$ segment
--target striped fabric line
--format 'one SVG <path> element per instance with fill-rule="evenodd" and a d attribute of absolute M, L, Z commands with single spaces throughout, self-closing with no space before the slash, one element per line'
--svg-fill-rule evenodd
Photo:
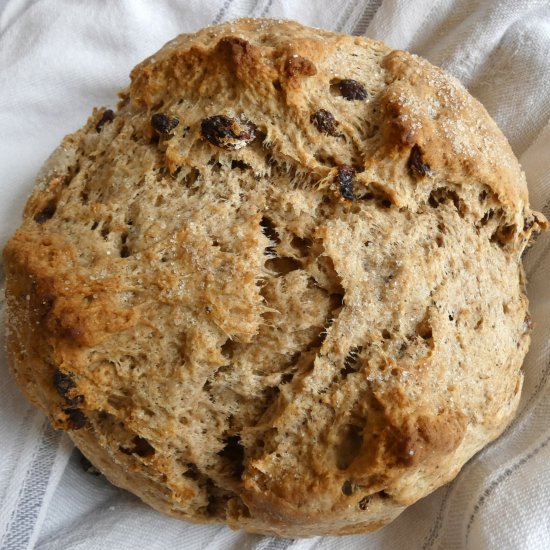
<path fill-rule="evenodd" d="M 378 9 L 382 3 L 382 0 L 368 0 L 365 4 L 361 15 L 358 19 L 353 29 L 352 34 L 358 36 L 363 36 L 366 32 L 369 25 Z"/>
<path fill-rule="evenodd" d="M 214 25 L 220 23 L 223 19 L 234 0 L 225 0 L 224 4 L 223 4 L 215 18 L 213 20 L 211 24 Z"/>
<path fill-rule="evenodd" d="M 254 550 L 285 550 L 289 548 L 294 544 L 294 540 L 290 539 L 285 539 L 274 537 L 270 537 L 262 540 L 256 545 Z"/>
<path fill-rule="evenodd" d="M 427 550 L 433 548 L 433 546 L 438 537 L 440 529 L 443 525 L 443 521 L 446 509 L 446 506 L 454 486 L 454 480 L 446 487 L 441 501 L 440 508 L 437 513 L 435 517 L 434 522 L 430 531 L 427 537 L 422 546 L 422 550 Z"/>
<path fill-rule="evenodd" d="M 29 445 L 33 445 L 30 462 L 19 463 L 14 475 L 15 479 L 22 479 L 18 496 L 10 505 L 9 510 L 3 510 L 5 526 L 0 544 L 0 548 L 7 550 L 24 549 L 29 548 L 37 525 L 37 521 L 43 505 L 46 492 L 51 478 L 51 474 L 61 440 L 62 434 L 53 430 L 40 412 L 33 410 L 31 415 L 29 431 L 25 446 L 26 450 Z M 26 472 L 17 471 L 26 468 Z"/>
<path fill-rule="evenodd" d="M 535 448 L 515 462 L 513 465 L 507 468 L 483 491 L 474 507 L 473 511 L 469 519 L 466 530 L 466 536 L 465 545 L 467 545 L 472 526 L 476 516 L 481 509 L 487 502 L 491 495 L 500 484 L 504 482 L 517 472 L 527 463 L 533 458 L 550 443 L 550 436 L 547 436 L 543 441 L 538 444 Z"/>
<path fill-rule="evenodd" d="M 273 3 L 273 0 L 268 0 L 267 4 L 266 4 L 259 15 L 259 17 L 266 17 L 269 13 Z"/>
<path fill-rule="evenodd" d="M 348 32 L 355 35 L 364 35 L 370 23 L 376 12 L 382 3 L 382 0 L 365 0 L 362 2 L 357 2 L 353 0 L 347 0 L 343 6 L 341 18 L 336 22 L 334 29 L 339 32 Z M 225 1 L 212 21 L 211 26 L 234 18 L 247 16 L 254 17 L 273 17 L 278 14 L 272 12 L 277 6 L 274 0 L 225 0 Z"/>

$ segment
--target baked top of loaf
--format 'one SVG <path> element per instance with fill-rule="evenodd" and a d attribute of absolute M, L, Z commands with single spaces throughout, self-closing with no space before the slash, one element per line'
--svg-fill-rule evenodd
<path fill-rule="evenodd" d="M 502 432 L 516 411 L 522 384 L 521 364 L 528 348 L 530 327 L 520 256 L 532 234 L 547 224 L 543 216 L 529 209 L 525 178 L 507 142 L 481 105 L 454 79 L 418 57 L 371 40 L 309 28 L 290 21 L 242 19 L 178 37 L 134 69 L 116 111 L 96 108 L 84 128 L 66 137 L 43 168 L 25 210 L 23 224 L 5 247 L 8 348 L 12 371 L 21 388 L 112 482 L 133 492 L 158 510 L 196 522 L 227 522 L 232 527 L 287 536 L 364 532 L 383 526 L 410 504 L 453 478 L 472 455 Z"/>

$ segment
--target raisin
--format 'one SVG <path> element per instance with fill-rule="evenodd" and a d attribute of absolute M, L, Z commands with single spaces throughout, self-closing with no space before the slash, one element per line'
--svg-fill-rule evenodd
<path fill-rule="evenodd" d="M 88 419 L 80 409 L 72 407 L 63 409 L 63 411 L 68 417 L 68 430 L 78 430 L 83 428 L 88 425 Z"/>
<path fill-rule="evenodd" d="M 76 387 L 76 385 L 72 378 L 68 375 L 64 373 L 57 369 L 54 374 L 53 381 L 54 386 L 60 395 L 65 398 L 68 392 L 72 389 Z"/>
<path fill-rule="evenodd" d="M 157 113 L 151 116 L 151 124 L 154 129 L 161 134 L 168 134 L 174 130 L 179 124 L 179 119 L 176 117 L 171 117 L 163 113 Z"/>
<path fill-rule="evenodd" d="M 42 224 L 47 221 L 51 219 L 54 215 L 56 211 L 56 205 L 54 202 L 50 202 L 39 212 L 34 216 L 34 221 L 39 224 Z"/>
<path fill-rule="evenodd" d="M 354 488 L 352 483 L 350 480 L 346 480 L 342 486 L 342 492 L 344 495 L 349 496 L 353 494 L 353 492 Z"/>
<path fill-rule="evenodd" d="M 61 397 L 65 400 L 67 404 L 71 405 L 75 405 L 82 402 L 85 398 L 81 395 L 78 395 L 71 397 L 68 395 L 70 391 L 77 387 L 72 377 L 64 373 L 57 369 L 54 374 L 53 380 L 53 384 L 55 388 Z"/>
<path fill-rule="evenodd" d="M 424 162 L 423 155 L 421 148 L 416 144 L 412 147 L 408 162 L 408 168 L 411 175 L 417 178 L 421 178 L 426 176 L 431 175 L 431 169 L 429 165 Z"/>
<path fill-rule="evenodd" d="M 343 197 L 348 200 L 356 200 L 354 193 L 354 184 L 353 180 L 355 172 L 351 166 L 347 165 L 343 165 L 338 168 L 337 179 L 339 184 L 340 192 Z"/>
<path fill-rule="evenodd" d="M 311 115 L 310 120 L 314 125 L 318 131 L 328 135 L 335 136 L 339 135 L 337 129 L 338 123 L 332 114 L 328 111 L 324 109 L 320 109 Z"/>
<path fill-rule="evenodd" d="M 112 122 L 114 119 L 114 114 L 113 110 L 109 109 L 106 109 L 102 114 L 102 115 L 100 119 L 97 123 L 95 127 L 96 131 L 99 133 L 102 129 L 105 124 L 108 123 Z"/>
<path fill-rule="evenodd" d="M 338 88 L 342 96 L 348 101 L 357 100 L 361 101 L 366 99 L 368 95 L 366 88 L 361 84 L 357 81 L 352 79 L 343 79 L 338 82 Z"/>
<path fill-rule="evenodd" d="M 204 138 L 214 145 L 221 148 L 233 150 L 242 148 L 252 142 L 256 136 L 256 131 L 254 125 L 248 122 L 242 122 L 224 115 L 216 115 L 203 120 L 201 124 L 201 131 Z"/>

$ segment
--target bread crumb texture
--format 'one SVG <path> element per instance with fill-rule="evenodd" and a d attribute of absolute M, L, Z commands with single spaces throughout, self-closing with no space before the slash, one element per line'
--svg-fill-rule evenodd
<path fill-rule="evenodd" d="M 525 178 L 507 142 L 485 110 L 457 81 L 420 58 L 367 39 L 340 35 L 285 21 L 243 19 L 180 36 L 135 68 L 116 110 L 96 108 L 84 128 L 66 137 L 40 173 L 19 229 L 5 247 L 8 347 L 12 372 L 21 388 L 112 482 L 131 491 L 158 510 L 180 518 L 289 537 L 366 532 L 383 526 L 416 500 L 452 479 L 472 455 L 501 433 L 514 415 L 522 385 L 521 365 L 529 344 L 530 323 L 520 257 L 532 234 L 547 225 L 543 216 L 529 210 Z"/>

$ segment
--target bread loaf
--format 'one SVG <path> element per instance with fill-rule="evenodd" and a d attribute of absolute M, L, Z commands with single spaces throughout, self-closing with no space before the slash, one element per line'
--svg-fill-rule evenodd
<path fill-rule="evenodd" d="M 453 78 L 421 58 L 368 39 L 341 35 L 285 21 L 243 19 L 179 36 L 134 69 L 117 109 L 95 109 L 84 128 L 66 137 L 40 173 L 20 227 L 5 247 L 8 350 L 12 372 L 19 386 L 113 483 L 130 491 L 161 512 L 195 522 L 226 523 L 235 528 L 290 537 L 367 532 L 387 524 L 407 506 L 454 478 L 466 461 L 503 431 L 516 411 L 522 384 L 521 368 L 531 331 L 520 256 L 533 234 L 547 225 L 543 216 L 530 210 L 524 175 L 505 138 L 481 105 Z"/>

